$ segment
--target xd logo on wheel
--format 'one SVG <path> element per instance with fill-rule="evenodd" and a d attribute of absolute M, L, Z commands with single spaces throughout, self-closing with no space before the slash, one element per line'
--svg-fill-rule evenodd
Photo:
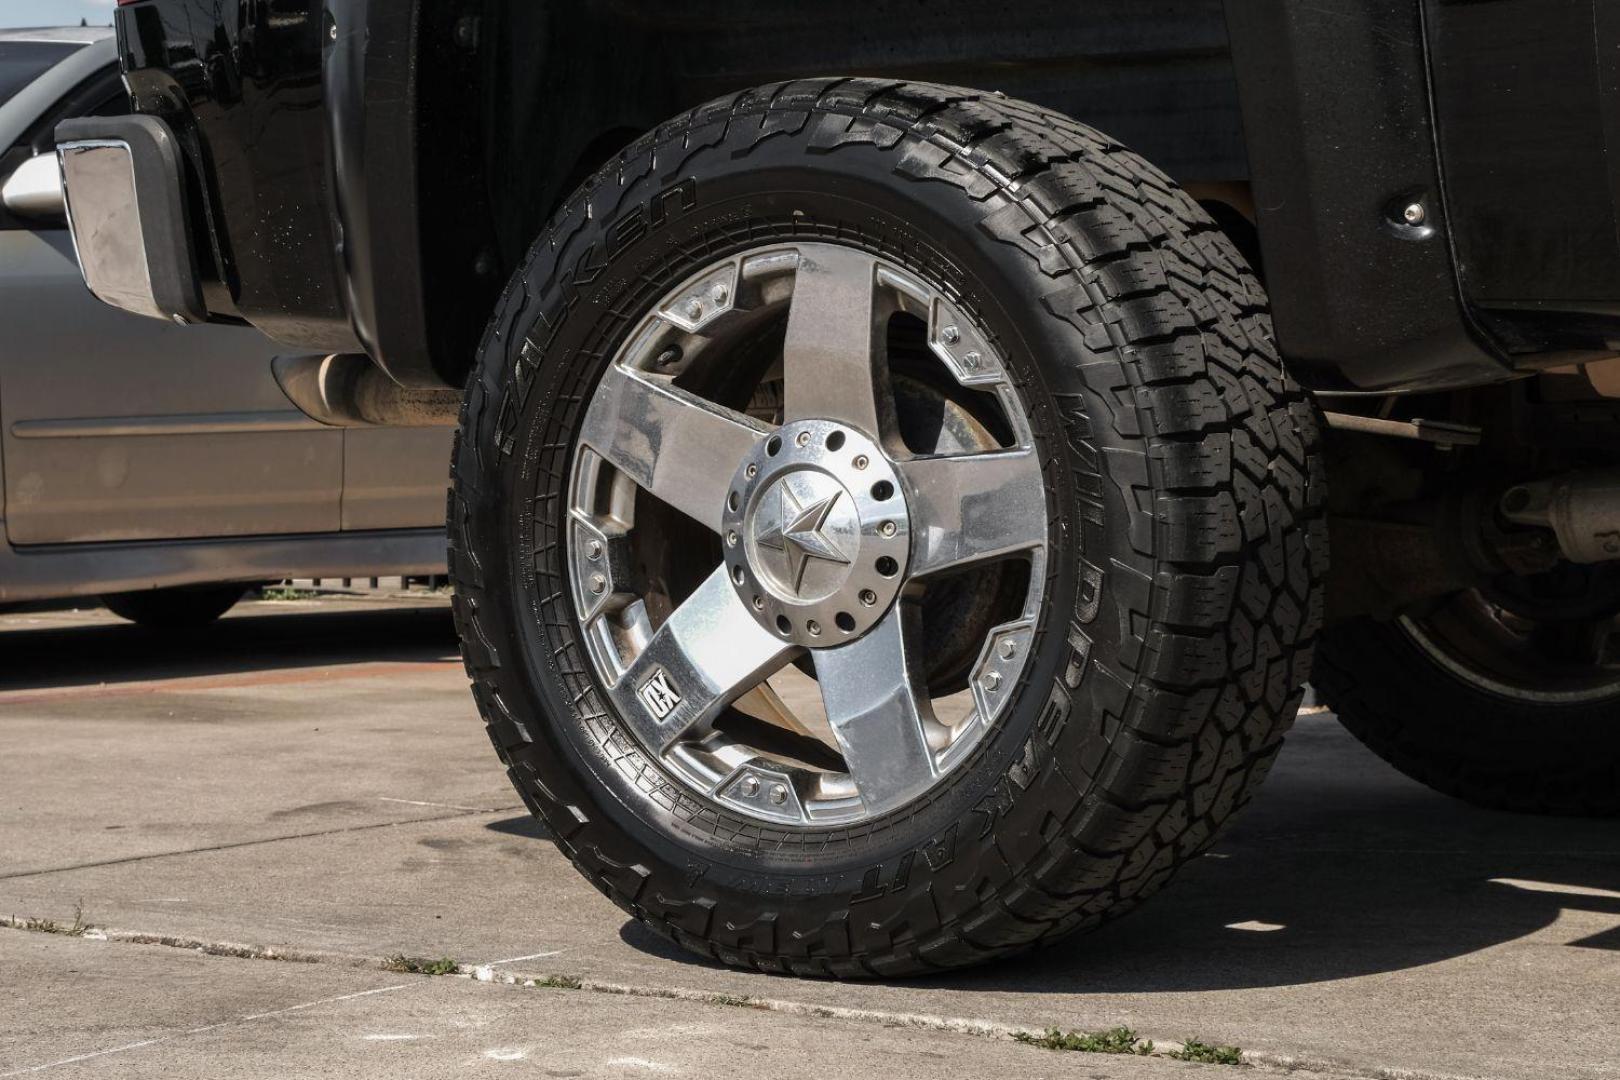
<path fill-rule="evenodd" d="M 638 692 L 643 702 L 655 719 L 663 720 L 679 705 L 682 700 L 669 678 L 667 672 L 661 668 L 655 668 L 652 674 L 640 687 Z"/>

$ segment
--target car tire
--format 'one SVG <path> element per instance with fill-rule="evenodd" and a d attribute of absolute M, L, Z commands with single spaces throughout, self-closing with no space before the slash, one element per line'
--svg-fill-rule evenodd
<path fill-rule="evenodd" d="M 1323 636 L 1314 681 L 1319 697 L 1358 740 L 1405 775 L 1433 789 L 1482 807 L 1522 813 L 1594 817 L 1620 816 L 1620 675 L 1584 693 L 1555 691 L 1548 685 L 1513 685 L 1503 679 L 1501 669 L 1480 673 L 1411 619 L 1384 623 L 1361 617 L 1334 625 Z"/>
<path fill-rule="evenodd" d="M 102 597 L 103 604 L 116 615 L 148 629 L 168 631 L 180 631 L 200 628 L 220 618 L 240 600 L 245 590 L 242 585 L 232 584 L 158 589 L 107 595 Z"/>
<path fill-rule="evenodd" d="M 1317 422 L 1311 403 L 1281 368 L 1261 287 L 1231 243 L 1197 204 L 1145 160 L 1075 120 L 1002 96 L 925 84 L 829 79 L 761 87 L 694 109 L 630 145 L 566 201 L 511 281 L 485 334 L 462 408 L 448 509 L 455 616 L 476 701 L 515 788 L 581 874 L 654 932 L 726 964 L 807 975 L 896 976 L 956 967 L 1028 949 L 1128 911 L 1209 846 L 1268 771 L 1297 709 L 1319 626 L 1326 540 Z M 590 414 L 633 330 L 704 266 L 774 244 L 797 250 L 796 296 L 814 244 L 857 253 L 927 282 L 960 311 L 964 334 L 998 357 L 1034 442 L 1050 547 L 1024 661 L 1004 707 L 961 763 L 913 800 L 849 824 L 776 825 L 694 789 L 646 740 L 648 721 L 616 697 L 581 629 L 594 589 L 612 593 L 627 570 L 609 545 L 605 583 L 581 588 L 569 500 Z"/>

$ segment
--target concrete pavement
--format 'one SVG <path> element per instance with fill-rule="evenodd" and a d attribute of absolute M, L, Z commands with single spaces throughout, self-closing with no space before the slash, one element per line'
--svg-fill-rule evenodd
<path fill-rule="evenodd" d="M 0 1034 L 0 1078 L 31 1075 L 147 1077 L 364 1077 L 370 1080 L 482 1076 L 613 1077 L 815 1076 L 827 1080 L 880 1075 L 891 1080 L 932 1080 L 943 1076 L 1140 1080 L 1191 1080 L 1211 1069 L 1173 1061 L 1063 1053 L 960 1034 L 831 1018 L 766 1013 L 745 1006 L 636 998 L 557 989 L 508 986 L 315 964 L 264 963 L 48 935 L 18 933 L 0 936 L 0 959 L 7 983 L 28 985 L 31 1007 L 11 1017 Z"/>
<path fill-rule="evenodd" d="M 533 1007 L 538 991 L 412 976 L 491 1020 L 515 1044 L 526 1027 L 562 1032 L 550 1055 L 576 1047 L 585 1075 L 612 1075 L 589 1014 L 612 1033 L 616 1008 L 678 1024 L 717 1014 L 770 1055 L 826 1025 L 912 1024 L 911 1038 L 948 1040 L 954 1063 L 998 1062 L 1008 1076 L 1073 1066 L 1092 1076 L 1141 1063 L 1059 1054 L 955 1031 L 1130 1026 L 1149 1037 L 1241 1044 L 1258 1063 L 1301 1063 L 1342 1075 L 1620 1078 L 1620 830 L 1610 823 L 1521 818 L 1471 809 L 1409 783 L 1360 748 L 1326 715 L 1303 716 L 1267 788 L 1225 840 L 1136 916 L 1028 960 L 925 982 L 844 984 L 799 981 L 721 970 L 669 949 L 580 881 L 519 807 L 476 721 L 443 608 L 428 600 L 401 614 L 350 601 L 245 606 L 211 633 L 177 645 L 95 616 L 0 616 L 0 747 L 0 913 L 72 921 L 75 909 L 114 939 L 106 943 L 0 930 L 0 947 L 33 950 L 27 963 L 0 958 L 0 995 L 25 1003 L 57 984 L 53 1014 L 73 1015 L 81 980 L 46 977 L 96 950 L 125 964 L 206 963 L 194 980 L 268 980 L 289 992 L 240 1003 L 249 1013 L 390 984 L 374 964 L 387 955 L 449 957 L 498 980 L 567 975 L 598 991 L 563 995 L 580 1014 L 553 1030 L 554 1006 Z M 0 1072 L 71 1056 L 93 1040 L 72 1024 L 28 1029 L 5 1044 Z M 222 1028 L 141 1049 L 174 1062 L 237 1038 Z M 477 1043 L 440 1039 L 431 1069 L 474 1060 Z M 354 1062 L 340 1026 L 308 1043 L 309 1053 Z M 172 945 L 314 960 L 295 964 L 195 956 Z M 716 997 L 771 1006 L 769 1014 L 705 1004 Z M 365 1010 L 394 1010 L 393 991 L 359 999 Z M 174 1020 L 175 1030 L 214 1022 L 205 1010 Z M 664 1063 L 703 1074 L 705 1061 L 687 1056 Z M 847 1041 L 841 1027 L 824 1031 L 828 1047 Z M 105 1029 L 103 1042 L 139 1031 Z M 148 993 L 167 982 L 142 975 Z"/>

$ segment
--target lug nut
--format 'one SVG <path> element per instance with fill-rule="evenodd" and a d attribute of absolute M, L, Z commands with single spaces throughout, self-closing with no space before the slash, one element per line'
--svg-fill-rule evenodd
<path fill-rule="evenodd" d="M 981 354 L 977 351 L 968 351 L 963 358 L 963 362 L 965 367 L 970 370 L 975 370 L 979 368 L 982 359 Z"/>
<path fill-rule="evenodd" d="M 893 521 L 885 520 L 879 526 L 879 531 L 882 536 L 890 538 L 896 535 L 897 527 Z"/>
<path fill-rule="evenodd" d="M 752 607 L 756 610 L 763 610 L 764 606 L 764 599 L 760 596 L 754 596 L 752 599 Z"/>
<path fill-rule="evenodd" d="M 981 679 L 980 684 L 983 689 L 988 692 L 996 692 L 1001 682 L 1001 674 L 993 671 L 988 673 Z"/>
<path fill-rule="evenodd" d="M 742 794 L 746 797 L 756 797 L 761 787 L 759 780 L 753 776 L 747 776 L 740 783 L 739 788 Z"/>
<path fill-rule="evenodd" d="M 745 477 L 751 479 L 758 475 L 758 465 L 750 463 L 745 469 Z"/>
<path fill-rule="evenodd" d="M 728 546 L 736 546 L 739 541 L 739 536 L 735 530 L 728 531 L 726 539 Z"/>
<path fill-rule="evenodd" d="M 696 320 L 703 314 L 703 307 L 702 303 L 699 299 L 693 298 L 686 304 L 686 312 L 689 318 Z"/>
<path fill-rule="evenodd" d="M 607 583 L 605 576 L 599 573 L 590 575 L 589 582 L 590 591 L 594 594 L 600 594 L 605 591 Z"/>
<path fill-rule="evenodd" d="M 599 540 L 591 539 L 586 546 L 586 554 L 588 559 L 594 561 L 599 560 L 603 553 L 603 545 Z"/>
<path fill-rule="evenodd" d="M 866 606 L 873 606 L 877 601 L 877 595 L 872 589 L 862 589 L 859 594 L 859 599 L 862 604 Z"/>
<path fill-rule="evenodd" d="M 1426 219 L 1426 209 L 1420 202 L 1413 202 L 1405 207 L 1402 215 L 1405 222 L 1413 226 L 1421 225 Z"/>
<path fill-rule="evenodd" d="M 712 286 L 709 292 L 710 297 L 714 303 L 718 305 L 725 303 L 729 295 L 729 291 L 727 285 L 723 282 L 716 282 Z"/>
<path fill-rule="evenodd" d="M 947 344 L 956 344 L 960 339 L 960 333 L 958 327 L 953 324 L 943 327 L 940 333 L 941 340 Z"/>
<path fill-rule="evenodd" d="M 1004 659 L 1011 659 L 1016 655 L 1017 649 L 1016 643 L 1011 640 L 1004 640 L 999 647 L 999 654 Z"/>
<path fill-rule="evenodd" d="M 786 802 L 788 793 L 785 787 L 779 783 L 771 787 L 769 794 L 770 801 L 774 804 L 780 805 Z"/>
<path fill-rule="evenodd" d="M 795 443 L 800 447 L 808 446 L 812 435 L 807 431 L 802 431 L 796 436 Z"/>
<path fill-rule="evenodd" d="M 856 470 L 863 470 L 869 465 L 869 458 L 865 455 L 857 455 L 853 460 L 853 465 Z"/>

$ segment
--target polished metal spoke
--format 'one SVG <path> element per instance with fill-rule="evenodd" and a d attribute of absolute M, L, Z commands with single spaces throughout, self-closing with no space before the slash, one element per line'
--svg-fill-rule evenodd
<path fill-rule="evenodd" d="M 895 463 L 909 490 L 913 546 L 909 573 L 915 577 L 999 558 L 1046 543 L 1046 510 L 1042 473 L 1033 450 L 1024 449 L 964 455 L 916 458 Z"/>
<path fill-rule="evenodd" d="M 768 433 L 758 422 L 676 387 L 670 378 L 615 365 L 610 365 L 596 393 L 581 438 L 639 486 L 686 515 L 718 532 L 729 484 L 739 461 Z"/>
<path fill-rule="evenodd" d="M 879 331 L 875 292 L 876 259 L 853 249 L 823 245 L 805 245 L 800 251 L 788 316 L 783 355 L 785 421 L 834 417 L 879 440 L 881 433 L 876 344 Z"/>
<path fill-rule="evenodd" d="M 661 752 L 696 726 L 708 723 L 724 708 L 779 668 L 793 648 L 763 628 L 749 612 L 727 579 L 725 567 L 719 567 L 671 614 L 612 687 L 622 713 L 648 745 Z"/>
<path fill-rule="evenodd" d="M 865 636 L 847 645 L 812 652 L 827 717 L 866 811 L 876 814 L 897 807 L 928 788 L 936 776 L 933 753 L 927 741 L 926 727 L 934 722 L 920 655 L 920 620 L 915 604 L 901 602 Z"/>

